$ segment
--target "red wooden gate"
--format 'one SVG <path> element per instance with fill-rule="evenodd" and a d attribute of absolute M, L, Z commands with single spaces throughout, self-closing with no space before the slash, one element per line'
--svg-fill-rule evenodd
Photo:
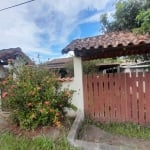
<path fill-rule="evenodd" d="M 146 72 L 148 73 L 133 73 L 127 74 L 123 73 L 119 74 L 94 74 L 84 75 L 83 83 L 84 85 L 84 104 L 85 114 L 88 115 L 94 119 L 95 119 L 102 122 L 129 122 L 141 124 L 150 124 L 150 73 Z"/>

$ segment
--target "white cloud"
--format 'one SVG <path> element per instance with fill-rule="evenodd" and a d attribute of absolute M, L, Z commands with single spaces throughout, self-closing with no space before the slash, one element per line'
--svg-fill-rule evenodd
<path fill-rule="evenodd" d="M 49 58 L 60 55 L 61 48 L 59 51 L 55 47 L 56 51 L 53 49 L 56 44 L 62 48 L 70 41 L 69 37 L 74 30 L 77 29 L 79 24 L 87 22 L 94 22 L 98 19 L 99 20 L 100 11 L 105 9 L 104 8 L 112 1 L 110 0 L 101 1 L 97 0 L 77 0 L 73 1 L 69 0 L 37 0 L 30 3 L 4 11 L 0 11 L 0 49 L 12 47 L 21 47 L 25 53 L 26 53 L 30 56 L 35 56 L 39 52 L 41 56 Z M 0 3 L 0 9 L 10 6 L 15 4 L 24 2 L 24 0 L 6 0 Z M 88 11 L 88 10 L 98 12 L 93 15 L 82 20 L 80 19 L 80 13 L 85 10 Z"/>

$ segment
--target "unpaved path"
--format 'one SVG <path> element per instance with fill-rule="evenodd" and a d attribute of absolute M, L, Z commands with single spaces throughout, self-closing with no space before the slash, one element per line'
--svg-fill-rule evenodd
<path fill-rule="evenodd" d="M 88 125 L 86 126 L 82 129 L 82 130 L 79 135 L 79 139 L 86 141 L 101 143 L 106 143 L 110 145 L 113 145 L 123 147 L 125 146 L 129 147 L 133 147 L 133 150 L 150 150 L 150 140 L 146 140 L 133 138 L 123 137 L 125 136 L 116 135 L 106 132 L 97 127 L 93 125 Z"/>

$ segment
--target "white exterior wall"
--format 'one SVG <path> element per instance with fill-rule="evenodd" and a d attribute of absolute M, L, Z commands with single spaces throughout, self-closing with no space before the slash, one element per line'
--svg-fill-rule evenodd
<path fill-rule="evenodd" d="M 1 64 L 0 67 L 0 78 L 5 78 L 7 73 L 6 72 L 3 66 Z"/>
<path fill-rule="evenodd" d="M 81 58 L 74 57 L 74 77 L 73 81 L 65 82 L 62 83 L 62 88 L 68 88 L 72 90 L 75 90 L 75 92 L 72 99 L 72 102 L 79 110 L 84 111 L 84 106 L 83 91 L 83 75 L 82 66 L 82 62 Z"/>

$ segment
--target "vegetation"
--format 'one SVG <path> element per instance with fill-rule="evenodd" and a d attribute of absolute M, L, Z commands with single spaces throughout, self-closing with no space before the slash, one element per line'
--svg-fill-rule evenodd
<path fill-rule="evenodd" d="M 54 141 L 54 140 L 49 139 L 43 136 L 38 137 L 33 139 L 29 139 L 25 137 L 16 137 L 11 134 L 7 133 L 0 133 L 0 150 L 31 150 L 76 150 L 78 149 L 74 148 L 68 144 L 67 139 L 66 140 L 65 136 L 59 139 Z"/>
<path fill-rule="evenodd" d="M 43 68 L 35 67 L 21 66 L 23 67 L 18 67 L 13 69 L 13 74 L 10 74 L 7 79 L 1 82 L 2 96 L 2 101 L 3 107 L 7 107 L 11 113 L 11 117 L 14 123 L 25 129 L 33 129 L 38 127 L 41 126 L 49 125 L 54 126 L 61 126 L 61 122 L 64 118 L 65 117 L 65 113 L 64 108 L 68 107 L 69 108 L 76 108 L 71 104 L 71 100 L 73 92 L 74 91 L 69 91 L 68 89 L 62 90 L 61 89 L 60 85 L 52 74 L 47 70 Z"/>
<path fill-rule="evenodd" d="M 150 35 L 150 8 L 145 11 L 144 10 L 139 13 L 136 17 L 136 22 L 137 20 L 140 24 L 141 22 L 141 26 L 138 28 L 133 29 L 134 32 L 137 33 L 149 33 Z"/>
<path fill-rule="evenodd" d="M 130 30 L 136 27 L 139 27 L 137 20 L 136 22 L 136 17 L 141 8 L 141 2 L 136 0 L 126 0 L 128 1 L 123 0 L 119 0 L 116 4 L 116 10 L 112 17 L 113 17 L 113 21 L 111 22 L 108 21 L 108 15 L 106 14 L 101 15 L 100 19 L 101 25 L 102 23 L 103 31 L 106 32 L 115 31 Z"/>
<path fill-rule="evenodd" d="M 116 4 L 116 8 L 115 12 L 112 16 L 112 21 L 109 21 L 108 16 L 108 14 L 102 14 L 100 17 L 100 22 L 102 26 L 102 28 L 104 32 L 121 31 L 126 30 L 133 31 L 137 33 L 149 33 L 150 35 L 150 4 L 149 0 L 143 0 L 145 1 L 137 0 L 119 0 Z"/>
<path fill-rule="evenodd" d="M 95 125 L 101 129 L 102 129 L 108 132 L 115 134 L 117 134 L 129 137 L 133 137 L 142 139 L 146 139 L 150 140 L 150 127 L 148 126 L 143 126 L 135 124 L 129 123 L 103 123 L 97 122 L 93 120 L 89 119 L 86 119 L 83 126 L 87 126 L 85 125 L 90 124 Z"/>

